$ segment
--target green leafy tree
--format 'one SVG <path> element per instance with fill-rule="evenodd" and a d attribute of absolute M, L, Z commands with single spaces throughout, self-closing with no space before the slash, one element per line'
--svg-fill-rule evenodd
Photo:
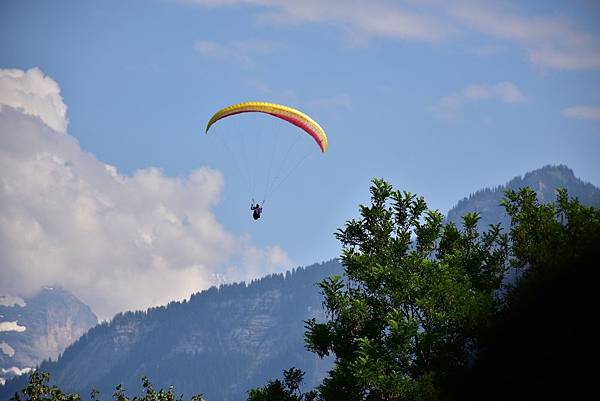
<path fill-rule="evenodd" d="M 151 382 L 147 377 L 143 377 L 142 382 L 144 393 L 142 397 L 134 397 L 131 401 L 183 401 L 183 395 L 176 396 L 173 385 L 169 386 L 168 390 L 161 389 L 157 391 L 154 388 Z M 115 393 L 112 394 L 115 401 L 127 401 L 131 400 L 125 395 L 125 388 L 121 385 L 117 385 Z M 204 401 L 201 395 L 196 395 L 192 397 L 192 401 Z"/>
<path fill-rule="evenodd" d="M 600 254 L 600 209 L 580 204 L 577 199 L 570 199 L 565 189 L 558 189 L 555 203 L 542 204 L 538 201 L 535 192 L 529 188 L 524 188 L 518 191 L 508 190 L 502 204 L 511 218 L 512 262 L 513 266 L 524 271 L 523 280 L 540 280 L 542 275 L 548 280 L 567 271 L 575 269 L 589 270 Z"/>
<path fill-rule="evenodd" d="M 465 382 L 464 400 L 520 400 L 585 399 L 596 391 L 597 374 L 594 368 L 600 353 L 594 321 L 598 320 L 600 265 L 600 209 L 579 204 L 578 199 L 570 199 L 565 190 L 558 190 L 555 203 L 541 204 L 532 189 L 524 188 L 517 191 L 507 191 L 503 204 L 511 220 L 511 265 L 521 273 L 506 296 L 502 308 L 495 317 L 493 325 L 483 332 L 480 339 L 481 349 L 469 380 Z M 509 384 L 500 386 L 496 383 Z"/>
<path fill-rule="evenodd" d="M 307 348 L 322 357 L 332 354 L 336 357 L 334 367 L 318 390 L 323 400 L 429 400 L 451 398 L 452 384 L 466 369 L 476 347 L 478 330 L 497 308 L 499 301 L 496 295 L 507 267 L 508 238 L 500 232 L 499 226 L 493 226 L 481 236 L 477 230 L 478 214 L 467 214 L 464 218 L 464 227 L 460 230 L 453 224 L 444 225 L 441 212 L 428 209 L 425 200 L 409 193 L 395 190 L 386 181 L 375 179 L 371 188 L 371 206 L 360 206 L 361 218 L 349 221 L 335 234 L 342 246 L 341 260 L 345 268 L 345 277 L 335 276 L 320 282 L 329 321 L 320 323 L 313 319 L 306 322 L 307 331 L 305 335 Z"/>
<path fill-rule="evenodd" d="M 81 401 L 79 394 L 66 394 L 56 386 L 49 386 L 50 375 L 46 372 L 33 371 L 30 375 L 29 383 L 21 392 L 23 399 L 17 392 L 11 399 L 11 401 Z"/>
<path fill-rule="evenodd" d="M 17 392 L 10 401 L 81 401 L 80 394 L 66 394 L 56 386 L 49 386 L 50 374 L 46 372 L 41 372 L 35 371 L 31 373 L 28 384 L 21 392 L 24 397 L 23 400 Z M 183 401 L 183 395 L 177 397 L 172 386 L 167 390 L 160 389 L 158 392 L 153 387 L 151 382 L 147 377 L 143 377 L 142 381 L 144 392 L 142 397 L 135 397 L 131 399 L 125 394 L 125 389 L 122 385 L 118 385 L 113 395 L 113 400 L 118 401 Z M 99 393 L 96 389 L 91 391 L 91 401 L 99 401 Z M 201 394 L 192 396 L 191 401 L 204 401 Z"/>
<path fill-rule="evenodd" d="M 303 393 L 299 390 L 305 373 L 300 370 L 293 367 L 287 370 L 283 370 L 284 378 L 283 382 L 278 379 L 270 381 L 268 384 L 263 387 L 249 390 L 248 393 L 248 401 L 313 401 L 316 397 L 317 393 L 314 391 Z"/>

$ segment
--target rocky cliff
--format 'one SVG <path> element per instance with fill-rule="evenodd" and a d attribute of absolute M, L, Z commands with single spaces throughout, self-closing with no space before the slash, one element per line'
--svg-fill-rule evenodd
<path fill-rule="evenodd" d="M 7 379 L 27 372 L 45 360 L 50 358 L 56 360 L 64 350 L 97 323 L 97 318 L 90 308 L 68 292 L 60 288 L 45 287 L 32 297 L 24 299 L 16 296 L 0 295 L 0 383 L 4 384 Z"/>

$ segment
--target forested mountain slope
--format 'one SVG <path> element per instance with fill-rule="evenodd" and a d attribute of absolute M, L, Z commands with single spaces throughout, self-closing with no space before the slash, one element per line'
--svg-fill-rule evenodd
<path fill-rule="evenodd" d="M 167 387 L 171 384 L 187 396 L 202 392 L 208 401 L 245 400 L 247 390 L 279 375 L 284 368 L 295 366 L 306 371 L 306 385 L 311 386 L 319 382 L 330 365 L 304 349 L 304 320 L 313 317 L 323 317 L 322 298 L 315 283 L 325 277 L 342 272 L 338 260 L 332 261 L 266 277 L 248 284 L 232 284 L 210 289 L 193 295 L 188 302 L 174 302 L 164 307 L 152 308 L 145 312 L 129 312 L 117 315 L 111 322 L 98 325 L 65 351 L 58 361 L 41 364 L 40 369 L 51 373 L 53 382 L 63 389 L 87 396 L 92 388 L 99 389 L 106 400 L 114 391 L 114 386 L 121 383 L 139 393 L 142 375 L 148 376 L 156 387 Z M 0 391 L 0 399 L 7 399 L 24 385 L 26 376 L 8 382 Z"/>
<path fill-rule="evenodd" d="M 469 212 L 478 212 L 482 216 L 478 226 L 480 231 L 485 230 L 491 224 L 502 223 L 502 227 L 507 229 L 511 226 L 504 209 L 500 204 L 506 190 L 511 189 L 515 190 L 527 186 L 535 190 L 539 201 L 546 203 L 554 201 L 556 197 L 555 188 L 567 188 L 569 196 L 577 197 L 582 204 L 600 207 L 600 189 L 589 183 L 583 181 L 576 177 L 571 169 L 563 165 L 557 166 L 546 166 L 514 178 L 507 183 L 493 188 L 484 188 L 459 201 L 447 214 L 447 220 L 460 226 L 463 215 Z"/>

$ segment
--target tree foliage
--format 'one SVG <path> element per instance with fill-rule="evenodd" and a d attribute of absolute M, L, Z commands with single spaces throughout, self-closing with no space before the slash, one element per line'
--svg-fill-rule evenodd
<path fill-rule="evenodd" d="M 78 394 L 66 394 L 56 386 L 49 385 L 50 378 L 50 374 L 46 372 L 33 371 L 30 376 L 28 385 L 21 391 L 23 398 L 17 393 L 11 399 L 11 401 L 81 401 L 81 396 Z M 156 392 L 151 382 L 147 377 L 142 377 L 143 393 L 141 397 L 136 396 L 130 399 L 126 394 L 124 386 L 118 384 L 112 398 L 116 401 L 183 401 L 183 395 L 176 396 L 173 386 L 169 386 L 168 390 L 161 389 Z M 100 401 L 98 390 L 92 390 L 91 395 L 91 401 Z M 204 401 L 201 394 L 191 396 L 191 401 Z"/>
<path fill-rule="evenodd" d="M 283 372 L 284 377 L 283 382 L 278 379 L 270 381 L 268 384 L 263 387 L 249 390 L 248 393 L 248 401 L 313 401 L 317 395 L 315 391 L 310 391 L 306 393 L 302 393 L 300 389 L 303 379 L 305 373 L 300 370 L 293 367 Z"/>
<path fill-rule="evenodd" d="M 597 289 L 600 276 L 600 209 L 580 204 L 577 199 L 570 199 L 565 190 L 558 190 L 555 203 L 541 204 L 531 189 L 525 188 L 518 191 L 507 191 L 503 204 L 511 218 L 511 265 L 521 273 L 506 296 L 502 309 L 497 314 L 493 325 L 482 332 L 480 340 L 481 345 L 477 361 L 465 386 L 463 399 L 485 400 L 585 399 L 595 390 L 596 374 L 593 368 L 600 353 L 594 321 L 598 320 L 599 294 Z"/>
<path fill-rule="evenodd" d="M 361 219 L 350 221 L 336 234 L 342 245 L 342 260 L 345 270 L 345 277 L 335 276 L 320 282 L 328 317 L 327 322 L 307 321 L 306 343 L 308 349 L 320 356 L 335 355 L 335 365 L 318 389 L 318 400 L 478 400 L 578 399 L 591 392 L 595 378 L 590 369 L 600 351 L 590 326 L 598 314 L 598 267 L 600 260 L 600 209 L 582 205 L 559 188 L 555 203 L 546 204 L 539 202 L 534 191 L 528 188 L 507 191 L 502 204 L 511 220 L 510 235 L 503 234 L 499 225 L 491 225 L 483 235 L 477 231 L 478 214 L 469 213 L 464 216 L 461 230 L 451 223 L 444 225 L 441 213 L 428 209 L 423 199 L 405 192 L 394 191 L 385 181 L 375 180 L 371 189 L 371 206 L 360 206 Z M 276 397 L 263 400 L 277 401 Z"/>
<path fill-rule="evenodd" d="M 446 398 L 438 389 L 450 389 L 452 383 L 467 367 L 477 342 L 477 330 L 488 321 L 499 301 L 496 295 L 507 267 L 508 239 L 495 225 L 482 235 L 477 232 L 478 214 L 466 214 L 461 230 L 453 224 L 443 225 L 444 216 L 438 211 L 430 210 L 423 198 L 393 189 L 391 185 L 382 180 L 374 180 L 371 189 L 371 206 L 360 206 L 361 218 L 349 221 L 335 234 L 342 246 L 341 260 L 345 268 L 345 277 L 335 276 L 320 282 L 329 319 L 325 322 L 307 321 L 306 343 L 308 349 L 322 357 L 331 354 L 335 356 L 334 368 L 318 389 L 323 400 L 422 400 Z"/>
<path fill-rule="evenodd" d="M 79 394 L 66 394 L 56 386 L 49 385 L 50 375 L 46 372 L 33 371 L 30 375 L 29 382 L 25 388 L 21 390 L 21 395 L 16 392 L 10 401 L 81 401 L 81 398 Z M 22 395 L 25 398 L 21 398 Z"/>

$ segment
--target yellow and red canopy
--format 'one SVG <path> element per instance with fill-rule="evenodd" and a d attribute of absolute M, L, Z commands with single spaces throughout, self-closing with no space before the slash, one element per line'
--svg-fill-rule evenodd
<path fill-rule="evenodd" d="M 252 101 L 232 105 L 224 108 L 216 112 L 209 121 L 206 128 L 206 133 L 215 122 L 226 117 L 241 113 L 254 112 L 265 113 L 284 120 L 300 128 L 313 137 L 319 146 L 322 152 L 326 152 L 328 148 L 328 142 L 326 134 L 319 124 L 307 115 L 294 108 L 278 104 L 266 102 Z"/>

